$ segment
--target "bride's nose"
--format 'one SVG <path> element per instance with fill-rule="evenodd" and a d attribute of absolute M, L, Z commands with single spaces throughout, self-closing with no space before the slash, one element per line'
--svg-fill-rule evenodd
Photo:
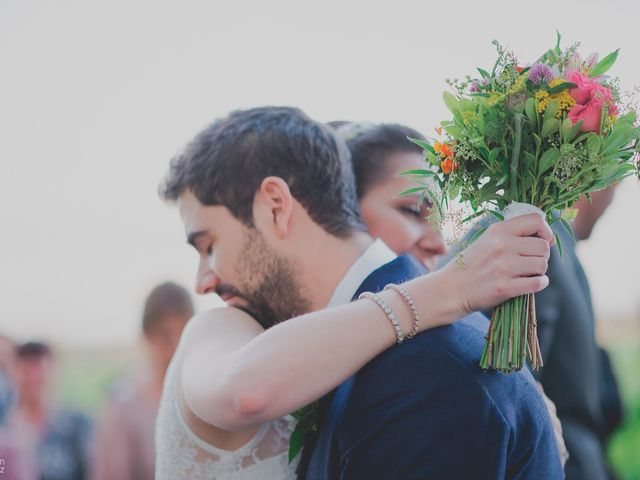
<path fill-rule="evenodd" d="M 436 269 L 439 257 L 446 253 L 447 250 L 443 235 L 439 232 L 434 232 L 433 230 L 429 230 L 416 244 L 412 253 L 431 271 Z"/>

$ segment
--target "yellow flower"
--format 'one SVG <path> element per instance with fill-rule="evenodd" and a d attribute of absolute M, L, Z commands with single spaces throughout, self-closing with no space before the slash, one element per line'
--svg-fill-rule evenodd
<path fill-rule="evenodd" d="M 495 92 L 491 92 L 489 97 L 486 102 L 487 106 L 493 106 L 500 102 L 504 97 L 504 95 L 494 91 Z"/>
<path fill-rule="evenodd" d="M 537 101 L 537 109 L 539 113 L 543 113 L 550 102 L 555 100 L 558 104 L 558 110 L 556 114 L 556 118 L 560 119 L 564 113 L 569 111 L 576 103 L 569 93 L 569 89 L 566 89 L 560 92 L 551 94 L 542 90 L 536 92 L 535 97 Z M 564 83 L 564 80 L 556 78 L 548 84 L 552 88 L 561 84 Z"/>
<path fill-rule="evenodd" d="M 520 75 L 509 89 L 507 93 L 508 94 L 512 94 L 517 93 L 522 90 L 523 90 L 526 84 L 527 79 L 526 75 Z"/>

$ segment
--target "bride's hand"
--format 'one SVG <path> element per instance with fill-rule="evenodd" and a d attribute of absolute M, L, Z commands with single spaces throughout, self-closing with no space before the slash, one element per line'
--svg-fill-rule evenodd
<path fill-rule="evenodd" d="M 546 274 L 550 250 L 554 237 L 549 225 L 537 214 L 530 214 L 493 224 L 470 246 L 460 253 L 461 257 L 452 260 L 445 267 L 452 291 L 456 293 L 456 299 L 461 314 L 494 307 L 513 297 L 540 291 L 548 285 L 549 280 Z"/>

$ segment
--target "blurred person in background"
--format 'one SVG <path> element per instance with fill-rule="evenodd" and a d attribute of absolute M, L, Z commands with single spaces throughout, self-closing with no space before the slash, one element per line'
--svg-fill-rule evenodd
<path fill-rule="evenodd" d="M 142 320 L 142 330 L 149 357 L 148 369 L 141 375 L 119 381 L 108 400 L 97 438 L 92 475 L 92 480 L 152 480 L 154 476 L 155 451 L 154 446 L 155 421 L 161 395 L 165 373 L 179 341 L 183 328 L 194 313 L 194 309 L 191 297 L 186 289 L 172 282 L 167 282 L 155 287 L 146 298 Z"/>
<path fill-rule="evenodd" d="M 566 480 L 605 480 L 614 477 L 607 466 L 606 453 L 606 440 L 620 424 L 622 419 L 622 406 L 616 380 L 606 351 L 597 346 L 595 335 L 595 319 L 589 283 L 575 250 L 575 245 L 569 233 L 557 223 L 554 229 L 561 238 L 563 249 L 563 259 L 557 249 L 552 249 L 548 272 L 550 284 L 546 290 L 536 295 L 536 310 L 540 342 L 545 366 L 535 374 L 550 398 L 556 403 L 570 457 L 566 467 Z M 583 241 L 589 238 L 596 224 L 611 203 L 615 192 L 615 186 L 591 194 L 591 203 L 584 197 L 574 204 L 578 214 L 573 223 L 573 230 L 577 241 Z"/>
<path fill-rule="evenodd" d="M 13 380 L 14 372 L 15 351 L 16 345 L 12 340 L 4 335 L 0 335 L 0 426 L 5 423 L 7 414 L 13 401 L 15 395 L 14 378 Z"/>
<path fill-rule="evenodd" d="M 15 377 L 17 397 L 8 415 L 6 425 L 0 429 L 0 458 L 5 459 L 7 474 L 19 479 L 62 480 L 83 480 L 87 478 L 88 470 L 88 447 L 91 437 L 91 424 L 87 416 L 75 411 L 58 406 L 53 394 L 53 388 L 55 369 L 55 359 L 51 349 L 48 345 L 38 342 L 28 342 L 15 349 Z"/>

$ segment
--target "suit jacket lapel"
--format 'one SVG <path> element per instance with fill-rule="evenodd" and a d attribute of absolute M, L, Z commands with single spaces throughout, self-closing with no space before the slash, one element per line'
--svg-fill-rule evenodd
<path fill-rule="evenodd" d="M 346 408 L 355 379 L 354 375 L 341 384 L 337 389 L 322 400 L 320 425 L 322 430 L 305 441 L 302 458 L 298 470 L 299 478 L 305 478 L 305 472 L 311 478 L 337 478 L 339 463 L 339 457 L 335 440 L 336 431 Z M 427 269 L 410 256 L 404 255 L 385 265 L 370 274 L 357 290 L 352 300 L 356 300 L 364 291 L 379 292 L 389 283 L 401 283 L 426 273 Z"/>

